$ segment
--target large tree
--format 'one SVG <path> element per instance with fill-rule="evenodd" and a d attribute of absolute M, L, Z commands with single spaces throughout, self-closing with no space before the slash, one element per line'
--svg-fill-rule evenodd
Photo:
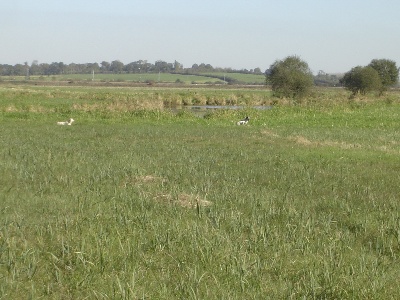
<path fill-rule="evenodd" d="M 386 59 L 373 59 L 369 65 L 369 66 L 373 68 L 377 71 L 381 81 L 380 94 L 382 94 L 386 89 L 387 91 L 388 87 L 397 83 L 399 78 L 399 70 L 396 65 L 396 62 Z"/>
<path fill-rule="evenodd" d="M 124 68 L 124 64 L 118 60 L 114 60 L 116 61 L 112 61 L 110 67 L 110 71 L 116 74 L 120 74 L 122 73 Z"/>
<path fill-rule="evenodd" d="M 268 72 L 266 73 L 267 81 L 271 86 L 275 96 L 282 97 L 290 97 L 288 98 L 302 97 L 308 94 L 313 84 L 313 76 L 308 64 L 297 56 L 289 56 L 283 60 L 277 60 L 271 65 Z"/>
<path fill-rule="evenodd" d="M 156 71 L 159 72 L 169 72 L 173 69 L 173 65 L 172 63 L 168 63 L 164 61 L 160 60 L 159 60 L 155 62 L 154 66 Z"/>
<path fill-rule="evenodd" d="M 351 91 L 355 95 L 358 93 L 365 95 L 367 92 L 380 90 L 382 85 L 380 77 L 378 73 L 375 69 L 370 66 L 363 67 L 359 66 L 352 68 L 349 72 L 345 73 L 344 77 L 340 81 L 344 87 Z"/>

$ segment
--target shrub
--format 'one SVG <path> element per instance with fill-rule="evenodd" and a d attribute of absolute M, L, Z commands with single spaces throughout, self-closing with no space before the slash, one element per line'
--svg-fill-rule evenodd
<path fill-rule="evenodd" d="M 399 70 L 396 65 L 396 62 L 386 59 L 373 59 L 369 65 L 370 67 L 374 68 L 377 72 L 380 78 L 381 82 L 380 90 L 379 91 L 381 95 L 385 90 L 387 90 L 389 86 L 395 85 L 398 81 L 399 75 Z"/>
<path fill-rule="evenodd" d="M 344 76 L 341 80 L 341 84 L 347 89 L 351 91 L 353 96 L 359 93 L 364 95 L 368 92 L 376 90 L 380 90 L 382 85 L 381 80 L 378 73 L 375 69 L 370 66 L 364 67 L 358 66 L 353 68 L 348 72 Z"/>
<path fill-rule="evenodd" d="M 313 77 L 307 63 L 303 61 L 297 56 L 290 56 L 282 61 L 278 60 L 270 66 L 269 72 L 267 75 L 267 82 L 271 84 L 273 92 L 275 96 L 292 98 L 303 97 L 307 95 L 313 85 Z"/>

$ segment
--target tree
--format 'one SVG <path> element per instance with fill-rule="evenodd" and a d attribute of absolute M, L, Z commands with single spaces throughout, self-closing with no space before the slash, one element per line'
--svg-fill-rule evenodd
<path fill-rule="evenodd" d="M 101 66 L 100 68 L 101 72 L 105 73 L 109 71 L 110 69 L 110 63 L 105 61 L 103 61 L 101 62 Z"/>
<path fill-rule="evenodd" d="M 388 89 L 388 87 L 397 83 L 399 78 L 399 70 L 396 65 L 396 62 L 386 59 L 375 59 L 371 61 L 371 62 L 368 66 L 372 67 L 373 68 L 377 71 L 381 81 L 381 87 L 379 91 L 381 95 L 382 93 Z"/>
<path fill-rule="evenodd" d="M 164 61 L 160 60 L 159 60 L 155 62 L 155 70 L 158 72 L 162 72 L 164 73 L 169 72 L 173 69 L 173 65 Z"/>
<path fill-rule="evenodd" d="M 182 70 L 183 69 L 183 65 L 177 61 L 175 59 L 174 63 L 173 68 L 175 72 L 178 72 Z"/>
<path fill-rule="evenodd" d="M 31 64 L 29 71 L 30 75 L 39 75 L 41 72 L 41 70 L 37 60 L 34 60 Z"/>
<path fill-rule="evenodd" d="M 26 66 L 21 64 L 16 64 L 13 69 L 13 75 L 20 76 L 24 76 L 26 73 Z"/>
<path fill-rule="evenodd" d="M 65 69 L 65 64 L 62 62 L 52 62 L 54 63 L 50 64 L 47 71 L 49 73 L 46 75 L 56 75 L 64 73 Z"/>
<path fill-rule="evenodd" d="M 110 71 L 116 74 L 121 74 L 124 68 L 124 64 L 118 60 L 114 60 L 116 61 L 112 61 L 110 67 Z"/>
<path fill-rule="evenodd" d="M 86 65 L 85 72 L 88 73 L 93 72 L 98 73 L 100 69 L 100 68 L 98 63 L 87 63 Z"/>
<path fill-rule="evenodd" d="M 369 66 L 364 67 L 359 66 L 352 68 L 349 72 L 345 73 L 344 77 L 340 81 L 341 84 L 355 95 L 358 93 L 364 95 L 368 92 L 376 90 L 380 90 L 382 85 L 380 77 L 377 71 L 373 67 Z"/>
<path fill-rule="evenodd" d="M 282 97 L 287 97 L 291 98 L 302 97 L 308 94 L 313 84 L 313 78 L 311 70 L 309 68 L 307 63 L 296 56 L 289 56 L 282 61 L 278 60 L 274 62 L 266 73 L 266 77 L 267 83 L 271 84 L 275 96 Z"/>
<path fill-rule="evenodd" d="M 255 73 L 253 74 L 262 75 L 261 69 L 258 67 L 256 68 L 255 68 L 253 72 Z"/>

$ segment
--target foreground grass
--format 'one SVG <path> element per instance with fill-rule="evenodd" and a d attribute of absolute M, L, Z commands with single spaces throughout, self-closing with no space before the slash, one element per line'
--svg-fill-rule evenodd
<path fill-rule="evenodd" d="M 187 114 L 176 115 L 158 112 L 113 112 L 73 110 L 80 115 L 74 126 L 57 127 L 49 111 L 3 111 L 1 115 L 0 150 L 0 299 L 85 299 L 394 299 L 399 296 L 400 252 L 399 186 L 400 150 L 399 105 L 395 103 L 375 103 L 355 102 L 337 106 L 277 107 L 268 111 L 221 111 L 200 119 Z M 244 114 L 252 116 L 250 126 L 235 126 L 234 121 Z M 82 99 L 69 99 L 71 106 Z M 42 107 L 51 107 L 45 100 Z"/>

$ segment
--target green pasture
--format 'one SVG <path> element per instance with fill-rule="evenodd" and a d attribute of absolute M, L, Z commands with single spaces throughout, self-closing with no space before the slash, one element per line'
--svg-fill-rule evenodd
<path fill-rule="evenodd" d="M 224 75 L 235 80 L 236 80 L 242 84 L 258 84 L 263 85 L 265 82 L 265 76 L 263 75 L 246 74 L 236 73 L 213 73 L 207 74 L 191 75 L 168 73 L 134 73 L 112 74 L 105 74 L 95 73 L 93 77 L 93 74 L 65 74 L 59 75 L 39 76 L 33 75 L 29 77 L 29 80 L 34 81 L 66 81 L 109 82 L 124 82 L 149 83 L 147 82 L 156 83 L 178 83 L 187 85 L 196 84 L 224 84 L 223 79 Z M 14 81 L 26 81 L 26 76 L 1 76 L 0 80 L 7 81 L 13 80 Z M 216 78 L 215 76 L 219 76 L 221 78 Z"/>
<path fill-rule="evenodd" d="M 186 75 L 166 73 L 148 73 L 136 74 L 94 74 L 94 81 L 101 81 L 122 82 L 126 81 L 139 82 L 153 82 L 174 83 L 178 82 L 186 84 L 190 84 L 195 83 L 203 84 L 207 82 L 211 82 L 213 83 L 218 80 L 216 79 L 205 76 L 191 75 Z M 63 75 L 55 76 L 55 79 L 68 80 L 82 80 L 93 81 L 93 74 L 69 74 L 67 75 Z"/>
<path fill-rule="evenodd" d="M 83 88 L 77 87 L 1 86 L 0 95 L 0 299 L 397 299 L 400 294 L 398 282 L 400 275 L 400 95 L 395 93 L 379 98 L 369 97 L 348 99 L 348 94 L 340 90 L 318 90 L 314 96 L 299 103 L 274 98 L 265 90 Z M 186 112 L 170 112 L 165 106 L 174 98 L 234 98 L 246 104 L 244 110 L 219 110 L 200 118 Z M 268 110 L 256 110 L 250 106 L 261 99 L 275 106 Z M 77 121 L 71 126 L 57 126 L 56 122 L 71 117 Z M 248 114 L 251 122 L 246 126 L 237 126 L 235 122 Z"/>
<path fill-rule="evenodd" d="M 230 78 L 238 82 L 242 83 L 251 84 L 264 85 L 266 81 L 266 79 L 265 75 L 261 74 L 262 75 L 256 74 L 235 73 L 233 73 L 232 73 L 212 72 L 214 73 L 205 73 L 201 75 L 210 76 L 217 76 L 221 78 L 226 78 L 224 79 Z"/>

